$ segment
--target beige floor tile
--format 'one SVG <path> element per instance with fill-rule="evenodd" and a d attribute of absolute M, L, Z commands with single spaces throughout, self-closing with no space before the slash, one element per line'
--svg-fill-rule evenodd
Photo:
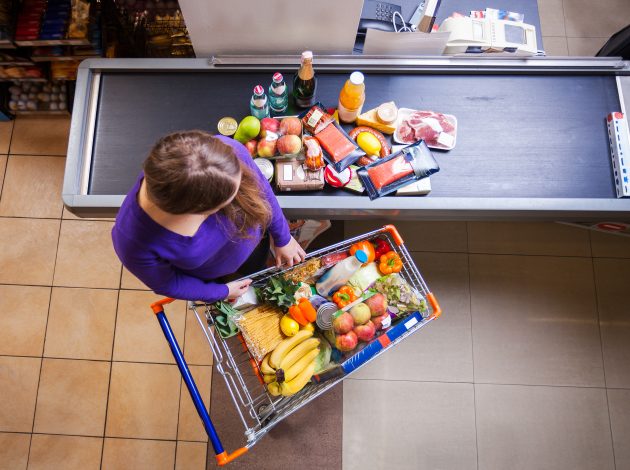
<path fill-rule="evenodd" d="M 630 370 L 627 366 L 630 362 L 630 322 L 628 316 L 628 282 L 630 278 L 630 260 L 620 259 L 594 259 L 595 275 L 604 360 L 607 386 L 615 388 L 630 388 Z"/>
<path fill-rule="evenodd" d="M 348 379 L 343 382 L 343 470 L 366 469 L 454 469 L 463 470 L 476 468 L 476 449 L 474 395 L 472 384 L 449 384 L 356 380 Z"/>
<path fill-rule="evenodd" d="M 148 439 L 176 439 L 181 376 L 176 365 L 125 363 L 113 362 L 106 430 L 106 437 L 128 437 Z"/>
<path fill-rule="evenodd" d="M 605 390 L 587 388 L 491 385 L 476 384 L 475 386 L 479 470 L 510 469 L 565 469 L 598 470 L 613 469 L 614 465 Z"/>
<path fill-rule="evenodd" d="M 6 155 L 0 155 L 0 193 L 2 192 L 5 172 L 8 156 Z"/>
<path fill-rule="evenodd" d="M 212 351 L 205 335 L 195 313 L 191 310 L 187 310 L 186 315 L 186 332 L 184 354 L 188 364 L 201 365 L 213 365 Z M 203 310 L 199 309 L 198 311 L 203 322 Z"/>
<path fill-rule="evenodd" d="M 11 397 L 11 399 L 0 399 L 0 431 L 21 432 L 32 432 L 33 421 L 41 361 L 41 358 L 14 357 L 0 356 L 0 397 Z"/>
<path fill-rule="evenodd" d="M 34 285 L 51 285 L 53 276 L 60 221 L 56 220 L 48 220 L 9 218 L 0 218 L 0 246 L 12 248 L 8 250 L 0 250 L 0 283 Z"/>
<path fill-rule="evenodd" d="M 14 124 L 13 120 L 9 121 L 4 121 L 0 122 L 0 154 L 8 154 L 11 140 L 11 136 Z"/>
<path fill-rule="evenodd" d="M 48 435 L 43 434 L 34 434 L 31 446 L 28 470 L 59 470 L 62 466 L 64 470 L 99 470 L 101 461 L 102 438 L 78 436 Z"/>
<path fill-rule="evenodd" d="M 612 389 L 607 390 L 613 442 L 616 467 L 617 470 L 625 470 L 630 469 L 630 447 L 628 444 L 630 441 L 630 390 Z"/>
<path fill-rule="evenodd" d="M 177 439 L 181 440 L 207 442 L 208 438 L 206 431 L 193 403 L 185 384 L 182 384 L 180 402 Z M 212 375 L 212 367 L 208 366 L 190 366 L 190 370 L 206 406 L 209 410 Z"/>
<path fill-rule="evenodd" d="M 471 299 L 475 381 L 485 383 L 545 385 L 605 386 L 591 260 L 587 258 L 566 258 L 518 256 L 470 255 Z"/>
<path fill-rule="evenodd" d="M 409 251 L 467 252 L 466 222 L 451 222 L 389 221 L 379 219 L 366 221 L 358 220 L 345 222 L 345 237 L 348 238 L 378 229 L 387 224 L 393 223 L 399 231 Z"/>
<path fill-rule="evenodd" d="M 428 285 L 438 300 L 444 312 L 442 316 L 356 372 L 352 377 L 367 379 L 428 381 L 473 382 L 470 298 L 468 279 L 468 255 L 453 253 L 412 253 L 416 264 L 421 270 Z"/>
<path fill-rule="evenodd" d="M 26 470 L 28 458 L 31 435 L 29 434 L 7 433 L 0 433 L 0 470 Z"/>
<path fill-rule="evenodd" d="M 611 234 L 595 231 L 590 232 L 593 257 L 629 258 L 630 258 L 630 236 L 626 236 Z"/>
<path fill-rule="evenodd" d="M 78 359 L 111 360 L 112 354 L 118 292 L 114 290 L 69 288 L 53 288 L 50 311 L 48 322 L 44 355 L 48 357 Z"/>
<path fill-rule="evenodd" d="M 15 120 L 10 151 L 11 154 L 29 155 L 47 155 L 62 156 L 66 155 L 70 123 L 70 119 L 63 117 L 58 118 L 38 117 L 21 117 Z"/>
<path fill-rule="evenodd" d="M 541 26 L 541 34 L 544 36 L 565 36 L 565 24 L 562 0 L 538 0 L 538 7 Z M 546 39 L 543 37 L 543 43 L 546 47 Z M 529 21 L 526 17 L 524 21 Z"/>
<path fill-rule="evenodd" d="M 543 36 L 543 44 L 546 56 L 568 56 L 568 46 L 566 37 L 562 36 Z"/>
<path fill-rule="evenodd" d="M 0 285 L 0 355 L 37 356 L 42 356 L 50 295 L 50 287 Z"/>
<path fill-rule="evenodd" d="M 568 50 L 570 56 L 594 57 L 596 54 L 606 42 L 609 38 L 585 38 L 567 37 Z"/>
<path fill-rule="evenodd" d="M 628 20 L 630 17 L 630 3 L 626 0 L 607 0 L 604 2 L 592 2 L 588 0 L 563 0 L 566 34 L 568 37 L 609 37 L 616 32 L 628 25 Z"/>
<path fill-rule="evenodd" d="M 150 308 L 151 304 L 160 298 L 153 293 L 140 291 L 124 291 L 120 291 L 113 357 L 116 361 L 167 363 L 175 364 L 169 345 L 165 338 L 159 323 Z M 184 333 L 186 317 L 186 303 L 182 301 L 178 301 L 165 306 L 166 315 L 180 347 L 184 348 Z"/>
<path fill-rule="evenodd" d="M 468 222 L 468 231 L 469 251 L 473 253 L 506 254 L 547 255 L 554 256 L 591 256 L 590 245 L 587 231 L 579 228 L 554 223 L 504 222 Z"/>
<path fill-rule="evenodd" d="M 140 290 L 151 290 L 146 285 L 130 272 L 123 266 L 122 272 L 121 285 L 121 289 Z"/>
<path fill-rule="evenodd" d="M 175 466 L 175 470 L 205 470 L 207 462 L 208 445 L 204 443 L 180 441 L 178 441 L 177 445 Z"/>
<path fill-rule="evenodd" d="M 107 399 L 110 363 L 106 362 L 53 359 L 44 359 L 43 362 L 35 416 L 34 432 L 40 433 L 69 434 L 91 436 L 103 436 Z"/>
<path fill-rule="evenodd" d="M 118 439 L 106 438 L 103 453 L 102 470 L 173 470 L 175 459 L 175 451 L 176 443 L 173 441 L 156 441 L 133 439 Z"/>
<path fill-rule="evenodd" d="M 61 218 L 63 204 L 61 197 L 65 162 L 65 158 L 38 156 L 19 156 L 11 155 L 8 160 L 2 196 L 0 200 L 0 216 L 56 218 Z"/>
<path fill-rule="evenodd" d="M 62 220 L 58 254 L 53 285 L 71 287 L 119 288 L 121 271 L 121 264 L 114 251 L 111 239 L 111 230 L 113 226 L 112 222 Z"/>

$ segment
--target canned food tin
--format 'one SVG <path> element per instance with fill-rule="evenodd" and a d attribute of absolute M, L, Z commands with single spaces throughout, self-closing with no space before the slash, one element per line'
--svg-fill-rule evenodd
<path fill-rule="evenodd" d="M 229 117 L 223 117 L 218 123 L 217 127 L 219 131 L 222 135 L 229 136 L 234 135 L 237 129 L 238 125 L 237 121 L 233 118 Z"/>
<path fill-rule="evenodd" d="M 320 329 L 325 330 L 332 330 L 333 315 L 338 311 L 337 305 L 331 302 L 326 302 L 320 306 L 317 310 L 316 324 Z"/>
<path fill-rule="evenodd" d="M 263 158 L 255 158 L 254 161 L 264 176 L 270 181 L 273 179 L 274 173 L 274 167 L 271 161 L 267 159 Z"/>

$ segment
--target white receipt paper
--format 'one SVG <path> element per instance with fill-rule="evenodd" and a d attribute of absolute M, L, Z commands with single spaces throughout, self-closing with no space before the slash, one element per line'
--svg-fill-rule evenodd
<path fill-rule="evenodd" d="M 443 33 L 435 32 L 431 33 L 417 32 L 403 32 L 399 33 L 376 30 L 368 28 L 365 40 L 363 51 L 363 55 L 408 55 L 437 56 L 442 55 L 450 36 L 450 32 Z"/>

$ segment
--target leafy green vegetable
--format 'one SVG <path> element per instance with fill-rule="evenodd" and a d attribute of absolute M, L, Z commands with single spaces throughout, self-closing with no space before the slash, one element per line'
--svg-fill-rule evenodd
<path fill-rule="evenodd" d="M 265 286 L 256 289 L 257 296 L 267 303 L 269 303 L 277 306 L 286 312 L 290 306 L 295 305 L 295 294 L 299 288 L 299 284 L 295 283 L 280 276 L 274 276 L 269 278 Z"/>
<path fill-rule="evenodd" d="M 232 307 L 228 302 L 222 301 L 217 301 L 213 305 L 215 311 L 214 316 L 215 326 L 221 337 L 226 338 L 233 336 L 238 332 L 238 328 L 234 322 L 233 317 L 240 314 L 240 312 Z"/>

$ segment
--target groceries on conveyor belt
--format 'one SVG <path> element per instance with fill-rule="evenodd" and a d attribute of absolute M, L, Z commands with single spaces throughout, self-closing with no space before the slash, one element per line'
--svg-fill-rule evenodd
<path fill-rule="evenodd" d="M 306 51 L 302 54 L 300 67 L 289 82 L 293 84 L 293 90 L 279 71 L 269 77 L 271 83 L 267 90 L 260 84 L 254 86 L 249 104 L 251 114 L 239 120 L 230 116 L 223 117 L 217 124 L 218 131 L 244 144 L 264 176 L 273 183 L 277 191 L 320 191 L 327 186 L 376 199 L 390 194 L 400 196 L 424 196 L 431 191 L 430 175 L 440 170 L 436 157 L 440 158 L 456 146 L 458 121 L 454 115 L 432 110 L 402 107 L 392 101 L 383 102 L 364 111 L 364 104 L 369 103 L 369 79 L 359 71 L 353 71 L 343 85 L 337 103 L 320 103 L 317 94 L 317 77 L 314 70 L 312 52 Z M 304 109 L 296 115 L 288 115 L 288 111 L 297 107 Z M 433 154 L 429 149 L 441 150 L 439 154 Z"/>
<path fill-rule="evenodd" d="M 244 297 L 230 304 L 218 301 L 212 310 L 215 322 L 228 316 L 230 328 L 226 327 L 220 331 L 222 336 L 241 335 L 252 359 L 251 365 L 271 397 L 295 395 L 313 383 L 320 382 L 339 375 L 341 364 L 348 364 L 348 360 L 358 365 L 387 345 L 389 340 L 430 314 L 426 298 L 403 277 L 411 267 L 388 235 L 377 234 L 326 254 L 308 259 L 304 262 L 255 282 Z"/>

